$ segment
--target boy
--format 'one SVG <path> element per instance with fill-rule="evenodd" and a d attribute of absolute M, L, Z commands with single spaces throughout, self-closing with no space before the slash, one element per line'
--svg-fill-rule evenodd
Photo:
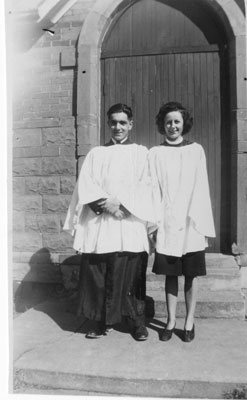
<path fill-rule="evenodd" d="M 111 140 L 104 146 L 95 147 L 87 155 L 81 169 L 68 212 L 64 228 L 75 232 L 73 248 L 82 254 L 80 277 L 78 313 L 83 313 L 88 319 L 96 321 L 95 327 L 85 334 L 87 338 L 99 338 L 112 330 L 114 325 L 121 321 L 122 316 L 127 316 L 133 323 L 133 337 L 139 341 L 147 340 L 148 332 L 145 326 L 145 307 L 146 273 L 147 260 L 149 249 L 148 234 L 156 229 L 151 187 L 147 165 L 147 149 L 143 146 L 131 143 L 129 136 L 133 126 L 132 109 L 126 105 L 120 103 L 112 106 L 107 113 L 109 126 L 111 133 Z"/>

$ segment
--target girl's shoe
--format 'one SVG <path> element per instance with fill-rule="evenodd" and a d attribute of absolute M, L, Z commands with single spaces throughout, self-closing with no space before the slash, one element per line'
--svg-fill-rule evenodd
<path fill-rule="evenodd" d="M 190 330 L 184 330 L 184 342 L 190 342 L 194 339 L 195 335 L 195 326 L 193 323 L 193 328 Z"/>
<path fill-rule="evenodd" d="M 161 341 L 168 341 L 170 340 L 175 329 L 176 323 L 175 323 L 174 327 L 170 330 L 166 328 L 162 331 L 160 338 Z"/>

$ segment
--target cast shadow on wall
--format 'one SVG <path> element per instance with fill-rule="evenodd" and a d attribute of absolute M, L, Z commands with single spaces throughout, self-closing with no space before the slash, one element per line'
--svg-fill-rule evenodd
<path fill-rule="evenodd" d="M 80 255 L 73 255 L 64 259 L 61 263 L 55 263 L 50 252 L 47 248 L 42 248 L 31 256 L 29 263 L 30 269 L 21 282 L 14 281 L 14 318 L 32 308 L 33 309 L 45 313 L 59 325 L 61 329 L 70 331 L 87 330 L 87 326 L 85 324 L 86 320 L 83 315 L 77 315 L 77 303 L 79 282 L 80 262 Z M 149 319 L 154 317 L 154 302 L 152 298 L 147 295 L 146 302 L 146 315 Z"/>
<path fill-rule="evenodd" d="M 43 248 L 32 255 L 29 261 L 30 269 L 21 282 L 14 281 L 14 315 L 15 317 L 22 313 L 34 308 L 47 314 L 63 329 L 66 324 L 66 329 L 70 330 L 68 325 L 69 319 L 69 314 L 75 318 L 76 316 L 75 310 L 78 286 L 79 268 L 79 256 L 75 255 L 67 258 L 60 263 L 54 262 L 50 252 L 47 248 Z M 66 318 L 63 317 L 64 312 Z M 73 325 L 70 329 L 73 330 Z"/>

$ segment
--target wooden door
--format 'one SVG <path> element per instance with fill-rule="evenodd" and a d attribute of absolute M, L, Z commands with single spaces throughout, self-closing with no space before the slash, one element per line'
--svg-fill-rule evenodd
<path fill-rule="evenodd" d="M 206 154 L 212 202 L 216 228 L 217 238 L 210 241 L 209 251 L 220 252 L 221 221 L 223 217 L 221 213 L 221 187 L 222 183 L 221 156 L 222 152 L 221 143 L 221 107 L 220 64 L 219 47 L 218 43 L 211 44 L 202 33 L 184 13 L 171 7 L 168 1 L 163 3 L 152 0 L 141 0 L 126 11 L 115 25 L 111 32 L 105 40 L 102 51 L 102 131 L 101 135 L 102 143 L 109 139 L 109 134 L 105 117 L 107 111 L 112 104 L 122 102 L 131 106 L 134 113 L 134 128 L 132 132 L 132 140 L 149 148 L 162 142 L 163 138 L 157 131 L 155 124 L 155 118 L 160 106 L 164 102 L 175 100 L 180 102 L 191 111 L 194 117 L 194 126 L 188 138 L 202 144 Z M 173 38 L 158 45 L 158 33 L 162 32 L 164 18 L 167 22 L 166 31 L 163 35 L 172 34 L 172 27 L 176 26 Z M 183 24 L 183 31 L 178 31 L 179 22 Z M 146 23 L 141 24 L 142 28 L 137 23 L 140 18 Z M 128 41 L 123 40 L 124 35 L 130 35 Z M 148 30 L 150 34 L 145 38 Z M 160 18 L 163 12 L 163 20 Z M 174 4 L 180 3 L 176 0 Z"/>

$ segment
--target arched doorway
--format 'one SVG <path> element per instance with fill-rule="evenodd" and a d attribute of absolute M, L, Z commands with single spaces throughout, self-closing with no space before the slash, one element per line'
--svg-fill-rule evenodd
<path fill-rule="evenodd" d="M 246 46 L 245 16 L 234 0 L 202 0 L 198 1 L 184 0 L 174 0 L 157 2 L 185 14 L 205 36 L 210 46 L 215 43 L 218 47 L 221 95 L 221 106 L 220 119 L 216 123 L 220 122 L 220 140 L 220 152 L 218 156 L 218 163 L 220 171 L 220 194 L 221 214 L 218 214 L 218 228 L 220 232 L 220 241 L 214 251 L 230 252 L 230 244 L 234 241 L 242 244 L 246 243 L 247 228 L 244 218 L 244 214 L 246 207 L 245 190 L 243 184 L 246 180 L 244 158 L 244 154 L 241 153 L 241 141 L 244 134 L 244 127 L 243 120 L 246 114 L 246 91 L 244 81 L 246 74 L 245 68 Z M 79 167 L 88 150 L 102 141 L 103 109 L 101 100 L 102 88 L 101 79 L 102 75 L 100 66 L 101 62 L 102 49 L 109 34 L 121 15 L 138 1 L 132 0 L 96 0 L 95 4 L 84 21 L 78 42 L 77 114 L 76 124 L 77 134 L 77 152 Z M 221 51 L 227 35 L 227 51 L 230 57 L 224 61 L 225 54 Z M 147 20 L 143 20 L 140 25 L 145 25 Z M 198 20 L 198 14 L 204 16 Z M 229 100 L 229 109 L 225 100 Z M 226 93 L 229 85 L 230 94 Z M 196 3 L 200 3 L 199 10 Z M 218 53 L 215 48 L 213 53 Z M 222 179 L 221 175 L 228 178 Z M 229 67 L 229 77 L 227 69 Z"/>
<path fill-rule="evenodd" d="M 226 167 L 229 163 L 230 157 L 226 144 L 230 136 L 226 129 L 225 121 L 228 114 L 227 95 L 225 63 L 225 50 L 227 41 L 224 33 L 208 8 L 193 0 L 181 1 L 177 0 L 173 1 L 141 0 L 132 5 L 114 20 L 103 42 L 101 55 L 102 87 L 102 116 L 101 139 L 102 143 L 108 139 L 107 122 L 104 118 L 109 107 L 116 102 L 123 102 L 132 106 L 134 113 L 135 127 L 133 131 L 133 140 L 148 147 L 161 143 L 162 139 L 155 126 L 155 117 L 162 102 L 177 100 L 190 109 L 194 116 L 194 126 L 189 138 L 202 144 L 205 150 L 208 162 L 209 181 L 217 235 L 216 239 L 211 241 L 209 251 L 214 252 L 220 252 L 222 248 L 222 231 L 229 222 L 230 213 L 228 207 L 229 203 L 223 206 L 222 193 L 226 190 L 230 192 L 229 172 Z M 222 144 L 221 135 L 224 131 L 224 144 Z"/>

